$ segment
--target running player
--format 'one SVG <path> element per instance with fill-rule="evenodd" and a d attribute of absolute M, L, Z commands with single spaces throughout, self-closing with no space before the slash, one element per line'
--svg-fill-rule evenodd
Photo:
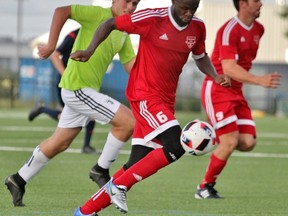
<path fill-rule="evenodd" d="M 229 80 L 224 76 L 219 76 L 206 53 L 205 48 L 206 29 L 203 21 L 193 16 L 199 5 L 200 0 L 173 0 L 170 7 L 143 10 L 110 19 L 98 28 L 87 50 L 72 53 L 71 58 L 80 61 L 87 61 L 93 52 L 101 47 L 101 44 L 114 29 L 140 35 L 140 42 L 136 61 L 130 73 L 126 94 L 136 121 L 134 132 L 132 138 L 132 149 L 130 157 L 127 163 L 115 173 L 112 179 L 95 194 L 82 206 L 75 211 L 74 216 L 93 215 L 113 203 L 122 212 L 127 212 L 126 193 L 134 184 L 154 174 L 159 170 L 179 159 L 185 153 L 180 143 L 181 127 L 174 115 L 174 111 L 177 83 L 183 67 L 191 53 L 199 69 L 221 85 L 229 85 Z"/>
<path fill-rule="evenodd" d="M 23 196 L 25 192 L 25 186 L 53 157 L 67 149 L 83 127 L 87 125 L 89 121 L 94 120 L 101 124 L 105 124 L 110 123 L 112 126 L 107 138 L 104 148 L 98 162 L 90 171 L 90 176 L 100 187 L 110 179 L 109 168 L 118 155 L 120 150 L 125 143 L 131 136 L 133 132 L 135 121 L 130 109 L 114 99 L 99 92 L 104 75 L 114 56 L 118 53 L 125 70 L 129 73 L 135 61 L 135 55 L 130 38 L 126 32 L 114 31 L 91 57 L 89 62 L 83 63 L 70 60 L 63 74 L 59 85 L 62 89 L 62 98 L 65 104 L 59 120 L 58 125 L 52 136 L 40 143 L 33 152 L 31 157 L 20 169 L 17 173 L 9 176 L 5 179 L 5 183 L 12 196 L 14 206 L 24 206 L 23 201 Z M 73 5 L 56 8 L 50 29 L 48 44 L 38 46 L 40 58 L 47 58 L 54 52 L 60 32 L 66 21 L 70 18 L 80 23 L 81 27 L 76 39 L 73 49 L 81 49 L 87 46 L 93 36 L 94 32 L 100 24 L 111 18 L 124 14 L 130 14 L 135 11 L 140 0 L 113 0 L 111 8 L 104 8 L 99 6 L 81 5 Z"/>
<path fill-rule="evenodd" d="M 268 88 L 276 88 L 279 86 L 281 77 L 279 73 L 272 73 L 261 76 L 249 73 L 252 63 L 256 56 L 260 41 L 264 31 L 263 25 L 256 21 L 260 14 L 260 10 L 262 6 L 261 0 L 234 0 L 234 5 L 239 14 L 229 20 L 218 30 L 214 48 L 211 59 L 218 73 L 228 75 L 231 79 L 231 88 L 224 88 L 218 85 L 209 77 L 205 78 L 202 88 L 201 100 L 210 122 L 215 128 L 219 144 L 212 154 L 202 182 L 198 186 L 195 194 L 195 198 L 200 199 L 214 199 L 223 198 L 218 193 L 214 186 L 218 177 L 224 168 L 230 156 L 235 149 L 241 151 L 250 151 L 256 146 L 256 134 L 255 123 L 252 118 L 251 110 L 243 94 L 243 83 L 258 85 Z"/>

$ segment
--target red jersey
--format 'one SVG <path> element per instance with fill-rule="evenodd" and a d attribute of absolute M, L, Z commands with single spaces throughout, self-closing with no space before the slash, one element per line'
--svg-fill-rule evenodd
<path fill-rule="evenodd" d="M 226 59 L 233 59 L 237 60 L 237 64 L 241 66 L 248 71 L 249 71 L 252 65 L 252 61 L 255 59 L 259 45 L 260 39 L 264 33 L 264 29 L 263 25 L 256 21 L 250 26 L 245 25 L 244 23 L 240 21 L 237 16 L 229 20 L 219 29 L 217 33 L 213 52 L 211 58 L 212 62 L 216 69 L 219 74 L 223 74 L 223 72 L 221 64 L 221 60 Z M 241 88 L 243 84 L 239 82 L 232 79 L 231 85 L 232 87 Z M 206 79 L 211 79 L 210 77 L 206 76 Z"/>
<path fill-rule="evenodd" d="M 126 92 L 127 99 L 133 101 L 145 100 L 151 98 L 155 99 L 158 98 L 161 103 L 164 103 L 170 107 L 173 107 L 175 103 L 176 91 L 179 76 L 182 72 L 182 68 L 187 61 L 188 57 L 191 52 L 194 58 L 201 58 L 206 55 L 205 46 L 206 29 L 204 23 L 199 19 L 193 18 L 189 25 L 184 27 L 180 27 L 173 18 L 171 12 L 171 7 L 166 8 L 146 9 L 134 13 L 116 17 L 116 25 L 118 30 L 125 31 L 130 34 L 136 34 L 140 35 L 140 42 L 136 61 L 131 71 Z"/>

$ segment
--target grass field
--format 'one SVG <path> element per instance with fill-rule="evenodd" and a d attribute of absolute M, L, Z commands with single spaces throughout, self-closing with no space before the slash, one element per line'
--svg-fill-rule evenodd
<path fill-rule="evenodd" d="M 229 161 L 228 165 L 219 178 L 216 188 L 226 199 L 220 200 L 194 200 L 195 188 L 202 178 L 208 162 L 209 156 L 194 157 L 186 155 L 170 166 L 160 171 L 155 175 L 134 186 L 127 194 L 127 200 L 129 211 L 127 215 L 136 216 L 170 216 L 177 215 L 212 216 L 265 216 L 288 215 L 288 135 L 287 130 L 288 118 L 267 117 L 256 119 L 258 134 L 258 143 L 254 152 L 246 153 L 235 152 Z M 72 216 L 75 209 L 86 201 L 97 189 L 96 185 L 88 177 L 88 171 L 98 158 L 98 154 L 88 155 L 80 153 L 83 139 L 83 133 L 74 141 L 68 151 L 55 157 L 40 173 L 27 184 L 24 200 L 26 207 L 21 208 L 13 206 L 10 194 L 3 183 L 6 176 L 17 171 L 28 158 L 36 145 L 43 139 L 48 137 L 56 127 L 56 122 L 44 116 L 39 117 L 33 122 L 27 122 L 27 110 L 16 111 L 0 110 L 0 178 L 2 182 L 0 186 L 0 216 L 32 216 L 36 215 L 51 216 Z M 101 150 L 108 130 L 107 126 L 97 125 L 93 138 L 92 145 Z M 121 166 L 127 160 L 130 146 L 128 143 L 110 171 L 113 172 Z M 197 116 L 204 120 L 204 116 L 196 113 L 177 113 L 178 118 L 182 125 Z M 101 216 L 112 216 L 121 214 L 112 205 L 98 214 Z"/>

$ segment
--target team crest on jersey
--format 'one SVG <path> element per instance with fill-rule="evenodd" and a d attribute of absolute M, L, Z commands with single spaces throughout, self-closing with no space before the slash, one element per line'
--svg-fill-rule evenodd
<path fill-rule="evenodd" d="M 259 44 L 260 36 L 258 35 L 254 35 L 254 40 L 257 45 Z"/>
<path fill-rule="evenodd" d="M 196 36 L 187 36 L 186 39 L 185 43 L 186 43 L 189 49 L 191 49 L 194 45 L 196 42 Z"/>

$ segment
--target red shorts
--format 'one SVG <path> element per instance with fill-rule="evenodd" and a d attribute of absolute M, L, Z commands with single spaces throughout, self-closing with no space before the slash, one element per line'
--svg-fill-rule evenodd
<path fill-rule="evenodd" d="M 241 89 L 230 88 L 226 88 L 216 84 L 211 81 L 204 81 L 202 88 L 201 94 L 202 104 L 205 110 L 209 120 L 211 124 L 214 128 L 218 137 L 220 135 L 235 131 L 239 131 L 239 133 L 247 133 L 256 136 L 256 132 L 255 123 L 252 117 L 250 109 Z"/>
<path fill-rule="evenodd" d="M 165 131 L 169 128 L 180 124 L 174 116 L 174 110 L 166 105 L 162 102 L 150 100 L 146 100 L 144 101 L 134 101 L 130 102 L 130 107 L 136 120 L 136 122 L 132 138 L 132 145 L 143 145 L 154 148 L 158 148 L 161 147 L 160 143 L 155 139 L 158 135 Z"/>

